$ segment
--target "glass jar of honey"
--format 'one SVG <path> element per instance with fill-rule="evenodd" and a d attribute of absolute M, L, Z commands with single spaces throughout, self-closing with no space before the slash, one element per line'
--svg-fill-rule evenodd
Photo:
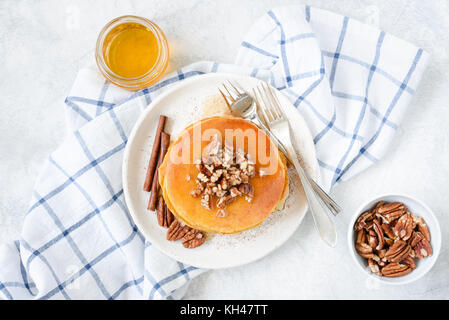
<path fill-rule="evenodd" d="M 163 74 L 167 66 L 169 55 L 168 43 L 164 34 L 160 28 L 153 22 L 147 19 L 135 16 L 127 15 L 115 19 L 108 23 L 101 31 L 98 37 L 96 48 L 96 60 L 100 71 L 108 80 L 117 85 L 127 89 L 136 90 L 147 87 L 156 82 Z"/>

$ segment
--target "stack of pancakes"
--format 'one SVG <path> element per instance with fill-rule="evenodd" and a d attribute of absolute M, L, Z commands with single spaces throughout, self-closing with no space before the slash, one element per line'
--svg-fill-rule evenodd
<path fill-rule="evenodd" d="M 159 180 L 163 196 L 168 208 L 172 211 L 176 218 L 193 228 L 207 232 L 227 234 L 238 233 L 257 226 L 265 220 L 279 205 L 283 203 L 288 193 L 288 176 L 285 158 L 267 135 L 251 122 L 240 118 L 225 116 L 215 116 L 202 119 L 188 126 L 171 145 L 159 169 Z M 226 207 L 227 215 L 221 218 L 216 215 L 217 209 L 215 205 L 216 199 L 212 202 L 212 209 L 208 210 L 201 205 L 201 200 L 190 195 L 191 191 L 196 188 L 196 178 L 199 173 L 194 161 L 201 158 L 204 149 L 210 141 L 201 137 L 209 129 L 217 131 L 223 136 L 222 144 L 226 134 L 225 129 L 234 129 L 234 147 L 240 138 L 244 139 L 245 129 L 254 130 L 258 147 L 261 139 L 265 139 L 266 152 L 263 159 L 251 148 L 245 142 L 244 151 L 255 161 L 256 175 L 248 181 L 254 187 L 254 198 L 249 202 L 243 197 L 239 197 Z M 278 165 L 267 175 L 260 175 L 259 171 L 271 163 Z M 188 157 L 189 161 L 179 161 L 180 154 L 185 151 L 189 152 Z M 186 144 L 186 140 L 190 145 Z"/>

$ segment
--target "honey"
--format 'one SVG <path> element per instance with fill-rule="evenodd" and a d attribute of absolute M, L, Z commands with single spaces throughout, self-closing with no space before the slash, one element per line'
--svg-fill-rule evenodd
<path fill-rule="evenodd" d="M 158 80 L 163 74 L 166 68 L 168 61 L 168 45 L 165 36 L 160 28 L 153 22 L 147 19 L 135 16 L 123 16 L 110 21 L 102 30 L 98 38 L 96 48 L 96 59 L 99 69 L 104 76 L 113 83 L 121 87 L 133 90 L 144 88 L 149 86 Z"/>
<path fill-rule="evenodd" d="M 135 78 L 143 75 L 149 71 L 155 64 L 158 57 L 158 53 L 159 49 L 157 40 L 154 34 L 146 27 L 137 23 L 124 23 L 114 28 L 106 37 L 103 47 L 103 53 L 106 64 L 113 72 L 120 76 L 127 78 Z"/>

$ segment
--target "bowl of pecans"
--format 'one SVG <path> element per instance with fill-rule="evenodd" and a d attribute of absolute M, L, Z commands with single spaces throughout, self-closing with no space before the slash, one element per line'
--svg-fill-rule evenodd
<path fill-rule="evenodd" d="M 364 204 L 357 210 L 348 227 L 348 245 L 355 262 L 366 273 L 384 283 L 391 284 L 404 284 L 412 282 L 422 277 L 431 269 L 438 257 L 441 246 L 441 233 L 439 223 L 430 208 L 420 201 L 405 195 L 384 195 Z"/>

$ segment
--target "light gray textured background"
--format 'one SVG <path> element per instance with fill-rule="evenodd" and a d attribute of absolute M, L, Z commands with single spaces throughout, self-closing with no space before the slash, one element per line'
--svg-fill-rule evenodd
<path fill-rule="evenodd" d="M 102 26 L 114 17 L 126 14 L 142 15 L 156 21 L 163 29 L 168 37 L 172 53 L 169 71 L 198 60 L 212 60 L 232 63 L 243 35 L 257 18 L 273 7 L 282 4 L 304 3 L 341 13 L 380 27 L 386 31 L 422 47 L 432 55 L 431 62 L 388 155 L 377 164 L 353 179 L 336 187 L 332 194 L 344 208 L 344 212 L 336 219 L 339 241 L 338 247 L 332 250 L 321 243 L 309 215 L 289 241 L 278 250 L 256 263 L 232 269 L 209 272 L 192 281 L 186 299 L 269 298 L 339 298 L 414 299 L 449 298 L 449 252 L 447 247 L 449 227 L 449 182 L 449 106 L 449 2 L 445 0 L 304 0 L 269 0 L 185 1 L 181 0 L 99 1 L 46 1 L 2 0 L 0 6 L 0 243 L 19 238 L 23 218 L 28 206 L 34 182 L 46 157 L 61 143 L 65 134 L 64 101 L 78 70 L 93 59 L 93 50 L 97 35 Z M 438 261 L 429 274 L 413 284 L 397 287 L 380 286 L 371 282 L 354 265 L 347 251 L 346 234 L 348 220 L 358 206 L 379 193 L 408 193 L 424 201 L 435 211 L 442 227 L 443 237 L 442 251 Z"/>

